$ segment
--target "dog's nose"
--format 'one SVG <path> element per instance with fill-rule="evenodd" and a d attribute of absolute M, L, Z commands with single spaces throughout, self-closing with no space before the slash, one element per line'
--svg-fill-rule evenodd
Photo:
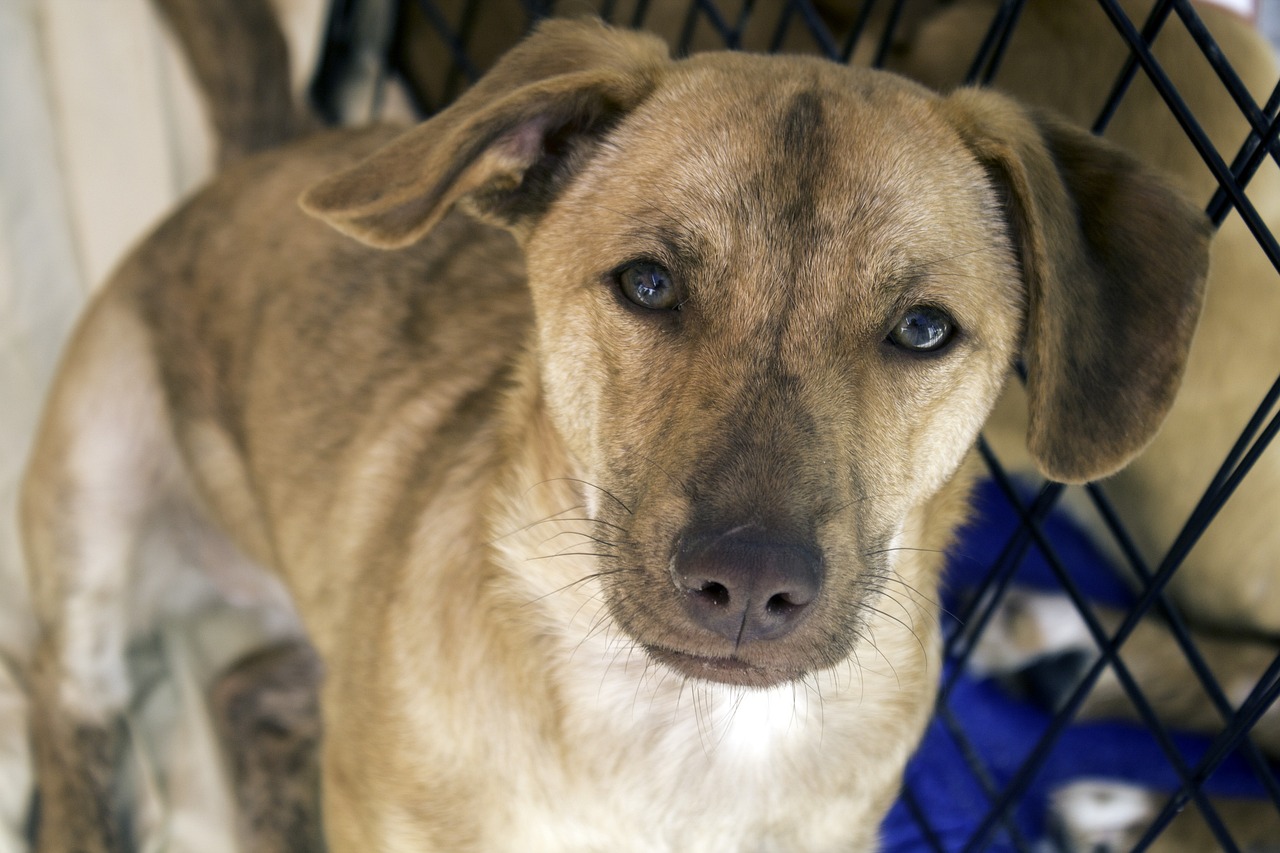
<path fill-rule="evenodd" d="M 695 623 L 740 645 L 754 641 L 777 639 L 789 633 L 817 597 L 822 583 L 822 565 L 816 549 L 791 542 L 760 528 L 746 527 L 727 531 L 698 533 L 686 536 L 674 559 L 676 582 L 685 593 L 685 604 Z"/>

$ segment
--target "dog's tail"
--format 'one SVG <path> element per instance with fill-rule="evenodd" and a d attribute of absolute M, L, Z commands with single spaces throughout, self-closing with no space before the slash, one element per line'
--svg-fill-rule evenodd
<path fill-rule="evenodd" d="M 152 0 L 179 43 L 198 86 L 216 136 L 218 167 L 222 168 L 254 152 L 278 146 L 319 126 L 315 120 L 295 98 L 291 86 L 289 51 L 285 37 L 270 0 Z"/>

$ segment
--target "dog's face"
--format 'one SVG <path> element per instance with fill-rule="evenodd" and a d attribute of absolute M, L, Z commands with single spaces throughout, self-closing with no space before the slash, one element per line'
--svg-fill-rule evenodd
<path fill-rule="evenodd" d="M 915 87 L 825 63 L 796 60 L 786 74 L 761 77 L 748 57 L 687 62 L 663 89 L 626 117 L 530 236 L 527 250 L 545 392 L 560 431 L 578 459 L 598 537 L 611 543 L 604 588 L 614 619 L 656 657 L 686 673 L 758 685 L 788 680 L 844 659 L 859 632 L 863 603 L 873 603 L 901 548 L 904 520 L 955 474 L 1010 368 L 1022 326 L 1024 293 L 990 176 Z M 702 108 L 692 114 L 684 94 L 698 91 Z"/>
<path fill-rule="evenodd" d="M 674 64 L 652 39 L 592 24 L 548 24 L 452 108 L 366 163 L 316 188 L 303 203 L 339 227 L 377 245 L 402 245 L 420 237 L 456 200 L 515 231 L 525 246 L 535 317 L 535 349 L 547 410 L 574 463 L 601 543 L 605 597 L 613 620 L 656 659 L 689 676 L 760 687 L 796 679 L 845 659 L 908 541 L 903 526 L 953 478 L 1017 356 L 1028 365 L 1032 450 L 1050 475 L 1081 480 L 1114 470 L 1149 440 L 1174 392 L 1200 300 L 1207 232 L 1198 214 L 1124 156 L 1085 135 L 1028 115 L 997 95 L 968 92 L 944 99 L 891 76 L 812 60 L 708 55 Z M 1145 248 L 1148 233 L 1162 234 L 1163 247 Z"/>

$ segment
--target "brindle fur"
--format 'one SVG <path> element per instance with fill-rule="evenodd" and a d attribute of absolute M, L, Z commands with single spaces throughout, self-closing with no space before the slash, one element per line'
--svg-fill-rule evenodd
<path fill-rule="evenodd" d="M 290 86 L 288 49 L 269 0 L 236 0 L 230 3 L 201 0 L 153 0 L 176 38 L 198 86 L 218 143 L 218 160 L 222 167 L 256 152 L 273 148 L 295 138 L 312 123 L 307 115 L 295 105 Z"/>
<path fill-rule="evenodd" d="M 321 730 L 317 689 L 322 680 L 321 666 L 309 644 L 297 641 L 258 651 L 237 662 L 217 682 L 210 703 L 223 742 L 233 746 L 227 753 L 239 811 L 241 840 L 246 851 L 309 853 L 323 849 L 319 820 L 319 749 Z"/>

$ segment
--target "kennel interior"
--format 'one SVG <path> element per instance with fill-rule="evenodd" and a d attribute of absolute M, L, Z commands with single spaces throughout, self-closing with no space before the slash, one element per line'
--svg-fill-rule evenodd
<path fill-rule="evenodd" d="M 1196 448 L 1211 457 L 1205 482 L 1188 489 L 1196 499 L 1161 542 L 1141 542 L 1130 529 L 1131 504 L 1112 498 L 1106 484 L 1070 487 L 1020 476 L 993 440 L 978 447 L 989 473 L 978 492 L 978 513 L 953 552 L 943 612 L 946 657 L 935 718 L 881 834 L 887 851 L 1054 850 L 1070 833 L 1055 808 L 1068 793 L 1125 815 L 1110 834 L 1093 836 L 1086 849 L 1259 850 L 1280 844 L 1264 827 L 1280 813 L 1280 770 L 1253 738 L 1280 690 L 1280 644 L 1260 643 L 1266 662 L 1244 687 L 1221 682 L 1170 588 L 1185 561 L 1226 509 L 1280 519 L 1270 495 L 1233 508 L 1231 502 L 1266 452 L 1280 426 L 1280 363 L 1270 363 L 1242 393 L 1249 401 L 1231 427 L 1232 446 Z M 725 0 L 336 0 L 331 6 L 319 69 L 310 93 L 317 109 L 332 121 L 354 118 L 390 97 L 404 97 L 423 116 L 443 107 L 539 19 L 548 15 L 594 13 L 611 22 L 659 30 L 679 53 L 712 48 L 802 51 L 912 73 L 912 53 L 930 83 L 996 85 L 1017 91 L 1021 29 L 1057 21 L 1059 40 L 1031 41 L 1077 119 L 1106 134 L 1138 87 L 1146 87 L 1187 147 L 1204 208 L 1215 225 L 1247 236 L 1232 250 L 1254 254 L 1266 288 L 1279 288 L 1280 246 L 1269 227 L 1260 174 L 1276 168 L 1280 122 L 1280 80 L 1250 81 L 1218 38 L 1203 6 L 1182 0 Z M 1052 660 L 1015 684 L 978 676 L 972 660 L 1012 589 L 1024 586 L 1053 593 L 1069 604 L 1098 653 Z M 1135 631 L 1155 620 L 1168 631 L 1167 645 L 1216 717 L 1204 732 L 1187 734 L 1160 717 L 1122 652 Z M 1126 696 L 1128 721 L 1077 718 L 1103 678 Z M 1280 337 L 1280 316 L 1239 316 L 1241 350 Z M 920 47 L 941 33 L 952 61 L 944 69 Z M 1161 45 L 1180 39 L 1174 67 L 1162 64 Z M 1173 79 L 1197 79 L 1198 105 Z M 1086 93 L 1074 90 L 1081 67 L 1093 88 Z M 1046 678 L 1056 685 L 1049 700 L 1034 688 Z M 1215 279 L 1212 286 L 1228 288 L 1244 283 Z"/>

